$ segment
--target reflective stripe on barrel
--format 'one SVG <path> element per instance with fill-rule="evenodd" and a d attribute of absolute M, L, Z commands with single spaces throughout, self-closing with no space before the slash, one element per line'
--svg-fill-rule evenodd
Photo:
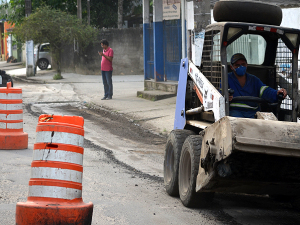
<path fill-rule="evenodd" d="M 48 198 L 64 199 L 71 200 L 78 198 L 81 198 L 82 194 L 82 190 L 75 189 L 62 187 L 50 186 L 30 186 L 29 192 L 29 196 L 39 197 Z"/>
<path fill-rule="evenodd" d="M 44 142 L 57 143 L 67 144 L 79 146 L 83 146 L 84 137 L 80 135 L 76 134 L 59 132 L 49 131 L 41 131 L 43 132 L 38 132 L 36 135 L 36 143 Z"/>
<path fill-rule="evenodd" d="M 19 93 L 0 93 L 0 99 L 22 99 L 22 93 L 23 92 L 19 91 Z M 18 89 L 20 90 L 22 89 Z"/>
<path fill-rule="evenodd" d="M 21 110 L 22 108 L 22 100 L 1 100 L 0 98 L 0 110 Z M 10 102 L 13 101 L 15 102 Z"/>
<path fill-rule="evenodd" d="M 82 156 L 80 153 L 73 153 L 62 151 L 55 150 L 51 149 L 52 150 L 44 149 L 37 149 L 39 150 L 34 150 L 33 155 L 33 160 L 41 160 L 54 161 L 71 163 L 75 163 L 81 165 L 82 165 L 83 161 Z"/>
<path fill-rule="evenodd" d="M 8 113 L 4 111 L 0 111 L 0 120 L 10 121 L 11 120 L 23 120 L 23 115 L 22 111 L 18 111 L 17 113 L 19 114 L 12 114 L 10 111 L 10 114 L 6 114 Z"/>

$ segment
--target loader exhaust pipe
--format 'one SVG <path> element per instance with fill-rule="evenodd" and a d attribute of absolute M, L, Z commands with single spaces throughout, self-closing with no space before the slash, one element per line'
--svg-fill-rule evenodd
<path fill-rule="evenodd" d="M 186 111 L 186 115 L 190 115 L 201 114 L 199 113 L 203 112 L 203 108 L 205 107 L 202 106 L 197 108 L 191 109 Z"/>

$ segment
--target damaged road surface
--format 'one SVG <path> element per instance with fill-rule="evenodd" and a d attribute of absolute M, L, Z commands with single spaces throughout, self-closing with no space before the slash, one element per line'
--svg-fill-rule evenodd
<path fill-rule="evenodd" d="M 1 150 L 0 163 L 1 167 L 0 180 L 0 218 L 1 224 L 15 224 L 15 206 L 17 202 L 25 202 L 28 194 L 28 183 L 30 176 L 33 146 L 35 142 L 35 131 L 38 121 L 38 116 L 42 114 L 69 115 L 82 116 L 85 120 L 84 128 L 85 132 L 84 140 L 83 187 L 82 197 L 84 202 L 93 202 L 94 208 L 92 224 L 122 224 L 126 225 L 153 224 L 238 224 L 300 224 L 299 212 L 293 209 L 290 204 L 283 202 L 275 202 L 267 196 L 240 195 L 228 194 L 216 194 L 212 204 L 204 209 L 195 208 L 191 209 L 185 208 L 181 203 L 179 198 L 170 198 L 164 190 L 163 179 L 163 157 L 166 140 L 166 135 L 161 135 L 152 127 L 137 119 L 87 101 L 91 92 L 89 88 L 78 92 L 80 84 L 38 84 L 16 83 L 15 86 L 23 88 L 24 116 L 24 130 L 29 136 L 29 148 L 25 150 Z"/>

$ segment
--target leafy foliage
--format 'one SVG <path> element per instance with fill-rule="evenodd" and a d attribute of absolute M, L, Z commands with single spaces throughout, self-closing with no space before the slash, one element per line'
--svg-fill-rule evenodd
<path fill-rule="evenodd" d="M 91 25 L 100 28 L 106 27 L 105 28 L 117 27 L 118 17 L 118 0 L 90 0 L 90 2 Z M 123 15 L 131 14 L 132 13 L 134 8 L 135 2 L 138 2 L 138 0 L 123 0 Z M 83 18 L 85 18 L 86 6 L 85 0 L 83 5 L 82 3 L 83 11 Z"/>
<path fill-rule="evenodd" d="M 98 28 L 107 27 L 105 28 L 113 27 L 117 27 L 118 11 L 118 0 L 90 0 L 90 15 L 91 25 Z M 1 15 L 0 19 L 5 19 L 13 23 L 17 24 L 21 24 L 25 17 L 25 0 L 11 0 L 7 3 L 5 3 L 5 0 L 0 0 L 0 15 Z M 36 12 L 39 7 L 48 6 L 53 9 L 62 10 L 60 11 L 66 12 L 73 15 L 77 15 L 77 0 L 31 0 L 32 4 L 32 13 Z M 123 16 L 130 14 L 134 9 L 135 2 L 138 2 L 138 0 L 123 0 Z M 82 15 L 83 21 L 87 21 L 87 1 L 82 0 Z"/>
<path fill-rule="evenodd" d="M 25 0 L 10 0 L 7 4 L 5 0 L 1 0 L 0 10 L 3 9 L 8 12 L 0 15 L 3 17 L 0 19 L 5 19 L 13 23 L 18 24 L 22 23 L 25 17 Z M 42 6 L 47 6 L 45 5 L 51 6 L 51 8 L 60 10 L 75 15 L 77 12 L 77 1 L 75 0 L 32 0 L 32 13 L 34 13 L 36 9 Z"/>
<path fill-rule="evenodd" d="M 60 74 L 55 74 L 53 77 L 54 81 L 55 80 L 63 79 L 63 76 Z"/>
<path fill-rule="evenodd" d="M 84 24 L 80 21 L 74 16 L 56 9 L 52 9 L 48 6 L 44 6 L 36 9 L 35 12 L 28 17 L 23 19 L 22 23 L 16 26 L 13 31 L 13 34 L 17 36 L 20 41 L 24 42 L 27 40 L 33 40 L 34 43 L 42 43 L 49 42 L 51 46 L 51 53 L 57 65 L 57 70 L 58 74 L 61 74 L 60 61 L 61 63 L 61 54 L 62 48 L 64 44 L 70 44 L 74 43 L 74 39 L 79 42 L 80 49 L 83 49 L 96 39 L 97 35 L 97 30 L 91 27 Z"/>

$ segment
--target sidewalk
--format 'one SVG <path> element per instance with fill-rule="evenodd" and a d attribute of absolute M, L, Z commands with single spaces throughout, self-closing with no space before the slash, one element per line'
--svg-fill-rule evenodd
<path fill-rule="evenodd" d="M 13 69 L 17 69 L 21 68 L 23 63 L 19 62 L 20 63 L 8 63 L 5 61 L 0 61 L 0 70 L 6 70 L 10 69 L 9 70 Z"/>
<path fill-rule="evenodd" d="M 38 70 L 38 74 L 33 77 L 26 77 L 26 72 L 25 68 L 19 68 L 11 67 L 11 70 L 7 68 L 6 73 L 12 76 L 14 80 L 21 80 L 24 82 L 37 83 L 49 85 L 64 84 L 71 84 L 76 89 L 76 93 L 87 103 L 96 105 L 117 113 L 126 115 L 134 121 L 135 123 L 160 134 L 167 135 L 173 128 L 175 111 L 176 97 L 174 97 L 157 101 L 152 101 L 137 97 L 137 91 L 141 91 L 144 90 L 144 75 L 113 75 L 113 80 L 114 94 L 112 100 L 100 100 L 103 96 L 103 87 L 101 75 L 82 75 L 74 73 L 61 73 L 64 79 L 58 80 L 53 80 L 53 76 L 56 72 L 53 70 Z M 0 70 L 4 64 L 0 63 Z M 18 86 L 17 82 L 14 86 Z"/>

